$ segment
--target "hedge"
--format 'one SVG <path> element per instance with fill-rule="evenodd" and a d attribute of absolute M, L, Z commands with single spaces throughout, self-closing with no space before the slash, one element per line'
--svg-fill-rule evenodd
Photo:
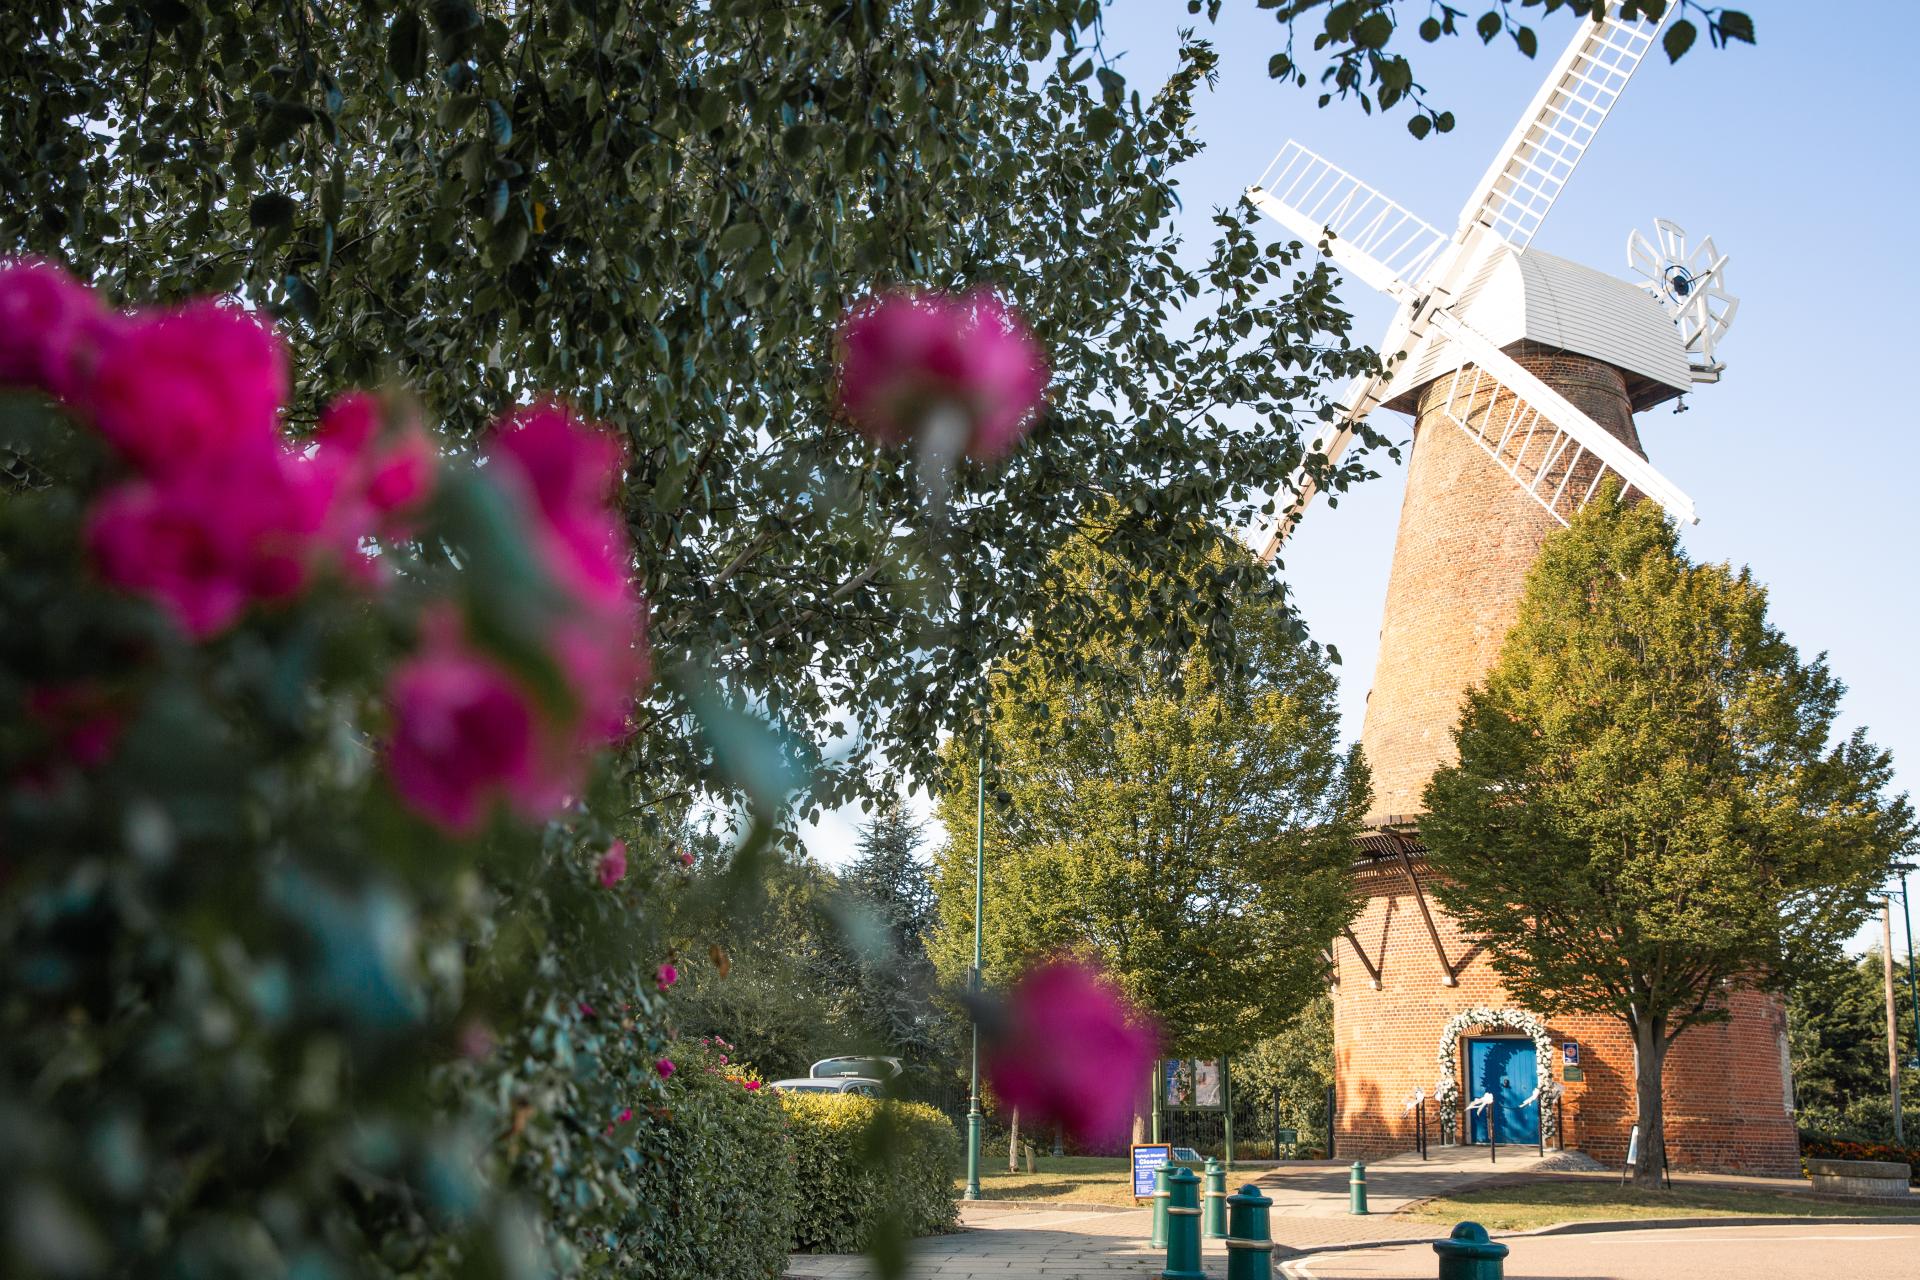
<path fill-rule="evenodd" d="M 724 1061 L 720 1047 L 683 1042 L 669 1045 L 663 1057 L 675 1065 L 662 1101 L 636 1111 L 616 1129 L 632 1128 L 633 1187 L 639 1208 L 612 1245 L 611 1272 L 632 1280 L 678 1280 L 694 1276 L 774 1280 L 783 1275 L 799 1207 L 792 1143 L 781 1107 L 753 1074 Z"/>
<path fill-rule="evenodd" d="M 801 1206 L 792 1237 L 796 1252 L 852 1252 L 866 1249 L 887 1219 L 893 1219 L 908 1238 L 955 1230 L 958 1211 L 952 1184 L 960 1164 L 960 1140 L 954 1125 L 936 1109 L 921 1103 L 887 1102 L 851 1095 L 782 1094 L 779 1100 L 789 1121 Z"/>

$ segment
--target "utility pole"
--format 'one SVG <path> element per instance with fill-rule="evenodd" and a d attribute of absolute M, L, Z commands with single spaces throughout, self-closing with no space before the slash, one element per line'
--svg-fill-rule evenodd
<path fill-rule="evenodd" d="M 1907 958 L 1907 978 L 1912 1005 L 1915 1051 L 1907 1066 L 1920 1070 L 1920 975 L 1916 974 L 1906 871 L 1901 876 L 1901 891 L 1903 910 L 1903 926 L 1905 934 Z"/>
<path fill-rule="evenodd" d="M 1883 933 L 1883 958 L 1887 1035 L 1889 1083 L 1892 1112 L 1894 1141 L 1896 1145 L 1904 1145 L 1904 1133 L 1900 1087 L 1900 1066 L 1891 925 L 1891 893 L 1882 901 Z"/>
<path fill-rule="evenodd" d="M 976 998 L 980 995 L 983 961 L 985 772 L 987 765 L 985 702 L 983 697 L 977 776 L 974 942 L 971 987 Z M 963 1199 L 977 1200 L 981 1197 L 980 1164 L 983 1117 L 980 1104 L 980 1031 L 977 1010 L 973 1018 L 970 1104 L 967 1122 L 967 1179 Z"/>

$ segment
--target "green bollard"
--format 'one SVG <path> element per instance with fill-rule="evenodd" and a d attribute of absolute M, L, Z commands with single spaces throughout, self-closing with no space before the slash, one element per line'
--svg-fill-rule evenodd
<path fill-rule="evenodd" d="M 1229 1215 L 1229 1233 L 1225 1241 L 1228 1252 L 1227 1280 L 1272 1280 L 1272 1242 L 1270 1232 L 1270 1210 L 1272 1202 L 1252 1184 L 1245 1184 L 1237 1194 L 1226 1199 Z"/>
<path fill-rule="evenodd" d="M 1204 1200 L 1202 1220 L 1205 1238 L 1218 1239 L 1226 1236 L 1226 1173 L 1218 1160 L 1210 1157 L 1204 1163 Z"/>
<path fill-rule="evenodd" d="M 1201 1181 L 1189 1168 L 1177 1167 L 1168 1177 L 1166 1268 L 1161 1272 L 1162 1280 L 1206 1280 L 1201 1264 L 1199 1189 Z"/>
<path fill-rule="evenodd" d="M 1169 1166 L 1163 1165 L 1155 1169 L 1151 1219 L 1151 1247 L 1158 1249 L 1166 1246 L 1168 1235 L 1168 1223 L 1167 1212 L 1169 1192 L 1168 1187 Z"/>
<path fill-rule="evenodd" d="M 1364 1162 L 1357 1161 L 1351 1166 L 1350 1177 L 1350 1215 L 1367 1215 L 1369 1211 L 1367 1205 L 1367 1187 L 1366 1168 Z"/>
<path fill-rule="evenodd" d="M 1509 1251 L 1507 1246 L 1491 1241 L 1486 1230 L 1478 1223 L 1461 1221 L 1452 1231 L 1448 1240 L 1434 1242 L 1432 1247 L 1439 1256 L 1438 1280 L 1502 1280 L 1504 1273 L 1504 1260 Z"/>

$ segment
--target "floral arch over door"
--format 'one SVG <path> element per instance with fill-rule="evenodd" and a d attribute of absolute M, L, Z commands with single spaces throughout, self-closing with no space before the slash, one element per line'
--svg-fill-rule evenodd
<path fill-rule="evenodd" d="M 1498 1010 L 1484 1006 L 1467 1009 L 1453 1016 L 1446 1024 L 1441 1037 L 1437 1057 L 1440 1074 L 1435 1089 L 1442 1131 L 1456 1133 L 1461 1101 L 1459 1078 L 1459 1039 L 1468 1030 L 1516 1030 L 1531 1037 L 1536 1047 L 1536 1080 L 1542 1139 L 1551 1144 L 1556 1139 L 1558 1116 L 1552 1104 L 1562 1091 L 1553 1074 L 1553 1043 L 1544 1021 L 1529 1010 L 1510 1008 Z"/>

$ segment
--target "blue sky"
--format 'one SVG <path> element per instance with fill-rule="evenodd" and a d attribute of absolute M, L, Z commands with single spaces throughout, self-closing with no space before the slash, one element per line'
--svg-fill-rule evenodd
<path fill-rule="evenodd" d="M 1650 461 L 1693 497 L 1701 520 L 1683 534 L 1695 558 L 1748 565 L 1770 591 L 1771 617 L 1806 655 L 1824 651 L 1849 689 L 1841 717 L 1893 751 L 1908 791 L 1920 780 L 1920 687 L 1912 659 L 1919 631 L 1920 440 L 1909 382 L 1918 361 L 1907 301 L 1920 296 L 1920 268 L 1912 247 L 1920 162 L 1901 91 L 1910 73 L 1906 41 L 1861 41 L 1859 19 L 1885 0 L 1755 6 L 1759 44 L 1716 51 L 1702 41 L 1676 66 L 1655 49 L 1639 70 L 1533 243 L 1542 249 L 1624 277 L 1627 233 L 1667 217 L 1731 255 L 1728 278 L 1741 310 L 1721 350 L 1726 378 L 1689 396 L 1684 416 L 1659 407 L 1639 420 Z M 1453 133 L 1416 142 L 1404 127 L 1405 112 L 1368 117 L 1351 101 L 1316 110 L 1314 94 L 1268 80 L 1266 61 L 1284 42 L 1281 27 L 1249 0 L 1229 0 L 1219 25 L 1201 28 L 1221 54 L 1218 86 L 1201 101 L 1195 126 L 1208 149 L 1182 171 L 1183 227 L 1196 254 L 1206 245 L 1212 210 L 1231 204 L 1291 136 L 1442 228 L 1452 228 L 1462 203 L 1574 30 L 1566 13 L 1537 20 L 1541 54 L 1531 63 L 1507 42 L 1485 49 L 1470 35 L 1412 49 L 1416 75 L 1459 122 Z M 1316 502 L 1288 547 L 1285 572 L 1309 627 L 1343 654 L 1342 705 L 1348 737 L 1357 736 L 1373 660 L 1405 472 L 1382 458 L 1383 475 L 1330 509 Z M 1109 11 L 1105 47 L 1144 95 L 1171 69 L 1178 28 L 1195 23 L 1178 0 L 1122 0 Z M 1392 307 L 1355 281 L 1343 293 L 1366 341 L 1383 331 Z M 832 814 L 807 842 L 829 864 L 848 856 L 852 823 Z M 1404 440 L 1407 419 L 1383 414 L 1378 424 Z"/>

